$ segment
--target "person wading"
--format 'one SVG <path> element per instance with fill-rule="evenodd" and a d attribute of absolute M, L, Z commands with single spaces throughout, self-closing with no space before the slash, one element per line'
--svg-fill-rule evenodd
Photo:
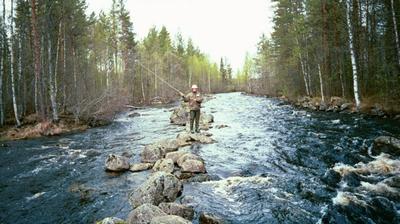
<path fill-rule="evenodd" d="M 190 132 L 192 133 L 196 132 L 198 133 L 201 131 L 199 130 L 200 112 L 201 104 L 203 100 L 198 90 L 198 86 L 196 85 L 192 85 L 191 89 L 192 89 L 191 93 L 189 93 L 186 95 L 182 93 L 181 94 L 182 97 L 184 101 L 189 103 L 190 115 Z M 194 127 L 195 125 L 195 129 L 193 129 Z"/>

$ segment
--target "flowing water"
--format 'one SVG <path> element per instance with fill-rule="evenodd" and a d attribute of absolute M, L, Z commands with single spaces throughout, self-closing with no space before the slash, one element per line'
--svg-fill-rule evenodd
<path fill-rule="evenodd" d="M 337 190 L 326 186 L 321 179 L 325 172 L 339 162 L 352 165 L 361 161 L 369 161 L 367 149 L 372 139 L 380 135 L 400 136 L 400 124 L 390 120 L 366 117 L 362 115 L 303 111 L 273 99 L 243 95 L 239 93 L 217 94 L 216 98 L 204 103 L 204 110 L 215 117 L 215 126 L 225 123 L 229 127 L 209 130 L 218 143 L 207 145 L 194 145 L 186 149 L 204 158 L 208 173 L 217 180 L 207 182 L 185 184 L 183 194 L 179 199 L 182 203 L 194 206 L 197 212 L 203 211 L 212 213 L 232 223 L 316 223 L 337 194 Z M 56 137 L 6 142 L 0 149 L 0 223 L 92 223 L 105 217 L 112 216 L 125 218 L 131 209 L 127 195 L 148 177 L 149 171 L 137 173 L 126 172 L 118 175 L 104 171 L 104 161 L 109 153 L 121 154 L 130 153 L 132 162 L 139 162 L 140 153 L 145 145 L 160 139 L 174 137 L 184 128 L 169 124 L 170 107 L 164 108 L 149 108 L 138 110 L 141 116 L 130 118 L 124 113 L 110 126 L 92 129 L 87 132 Z M 393 199 L 398 211 L 400 207 L 399 200 Z"/>

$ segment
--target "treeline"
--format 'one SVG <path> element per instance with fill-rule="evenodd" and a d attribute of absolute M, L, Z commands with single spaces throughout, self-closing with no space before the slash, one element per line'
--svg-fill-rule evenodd
<path fill-rule="evenodd" d="M 14 123 L 19 126 L 27 115 L 36 114 L 38 121 L 50 120 L 57 121 L 63 116 L 71 116 L 77 121 L 86 117 L 112 112 L 125 104 L 148 103 L 155 100 L 166 101 L 178 95 L 172 89 L 167 87 L 161 79 L 172 84 L 182 91 L 187 91 L 191 83 L 199 84 L 203 92 L 215 92 L 224 90 L 224 83 L 217 64 L 210 61 L 208 57 L 197 48 L 191 40 L 184 40 L 180 34 L 172 39 L 165 26 L 158 30 L 153 27 L 142 41 L 137 40 L 130 15 L 126 8 L 123 0 L 113 0 L 111 10 L 106 13 L 86 15 L 86 2 L 82 0 L 57 1 L 51 0 L 13 0 L 8 4 L 3 0 L 0 22 L 0 43 L 1 47 L 0 72 L 0 126 Z"/>
<path fill-rule="evenodd" d="M 399 105 L 400 89 L 400 23 L 400 1 L 392 0 L 347 0 L 339 1 L 317 0 L 274 0 L 276 8 L 274 19 L 274 31 L 269 39 L 263 35 L 258 45 L 258 55 L 253 59 L 248 57 L 242 72 L 240 73 L 239 80 L 244 80 L 248 91 L 274 95 L 285 95 L 291 97 L 304 96 L 304 95 L 321 97 L 324 102 L 332 96 L 338 96 L 354 100 L 358 108 L 367 104 L 378 103 L 395 106 Z"/>

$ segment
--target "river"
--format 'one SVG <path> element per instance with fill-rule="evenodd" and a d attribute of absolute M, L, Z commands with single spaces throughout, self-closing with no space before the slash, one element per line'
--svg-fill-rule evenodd
<path fill-rule="evenodd" d="M 274 99 L 244 95 L 239 93 L 216 94 L 216 98 L 204 103 L 204 110 L 215 115 L 215 125 L 225 124 L 229 127 L 209 129 L 217 143 L 208 145 L 193 145 L 186 149 L 204 158 L 208 172 L 216 181 L 185 184 L 183 194 L 179 199 L 182 203 L 194 206 L 196 211 L 207 211 L 233 223 L 316 223 L 321 217 L 321 213 L 337 194 L 336 190 L 327 187 L 321 180 L 322 175 L 337 163 L 353 164 L 367 159 L 366 149 L 375 137 L 382 135 L 400 136 L 400 124 L 391 120 L 369 117 L 357 114 L 346 114 L 306 111 L 292 107 Z M 122 114 L 109 126 L 89 130 L 85 132 L 55 137 L 7 142 L 0 149 L 0 223 L 92 223 L 105 217 L 112 216 L 125 218 L 131 209 L 127 195 L 147 178 L 151 171 L 136 173 L 128 172 L 118 175 L 104 171 L 104 162 L 108 154 L 131 154 L 132 163 L 140 161 L 140 153 L 144 146 L 157 140 L 176 136 L 184 128 L 169 124 L 170 107 L 156 107 L 137 110 L 142 116 L 130 118 L 126 114 Z M 400 201 L 394 201 L 398 209 Z"/>

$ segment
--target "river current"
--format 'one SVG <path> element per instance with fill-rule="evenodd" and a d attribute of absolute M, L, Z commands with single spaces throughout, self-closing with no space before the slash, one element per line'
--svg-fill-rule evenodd
<path fill-rule="evenodd" d="M 249 96 L 238 93 L 219 94 L 204 104 L 204 111 L 213 114 L 215 120 L 214 127 L 210 131 L 217 142 L 209 145 L 193 145 L 184 149 L 199 155 L 205 160 L 207 171 L 214 180 L 209 182 L 185 184 L 182 196 L 178 199 L 181 203 L 193 206 L 197 212 L 208 212 L 216 215 L 231 223 L 315 223 L 319 222 L 324 212 L 338 194 L 338 190 L 328 186 L 320 179 L 328 169 L 340 163 L 353 165 L 361 161 L 366 162 L 371 160 L 367 152 L 373 139 L 381 135 L 400 136 L 400 122 L 357 114 L 347 114 L 307 111 L 285 104 L 278 100 L 261 97 Z M 142 116 L 129 118 L 126 113 L 122 114 L 109 126 L 89 130 L 85 132 L 54 137 L 4 142 L 0 150 L 0 223 L 92 223 L 105 217 L 114 216 L 125 219 L 131 209 L 128 200 L 128 194 L 146 180 L 151 171 L 135 173 L 128 172 L 118 175 L 104 171 L 104 163 L 109 153 L 131 155 L 131 162 L 140 162 L 140 153 L 145 145 L 160 139 L 173 138 L 185 128 L 169 124 L 171 106 L 165 107 L 144 108 L 136 111 Z M 399 211 L 400 199 L 389 198 Z M 215 128 L 219 125 L 228 125 L 224 128 Z"/>

